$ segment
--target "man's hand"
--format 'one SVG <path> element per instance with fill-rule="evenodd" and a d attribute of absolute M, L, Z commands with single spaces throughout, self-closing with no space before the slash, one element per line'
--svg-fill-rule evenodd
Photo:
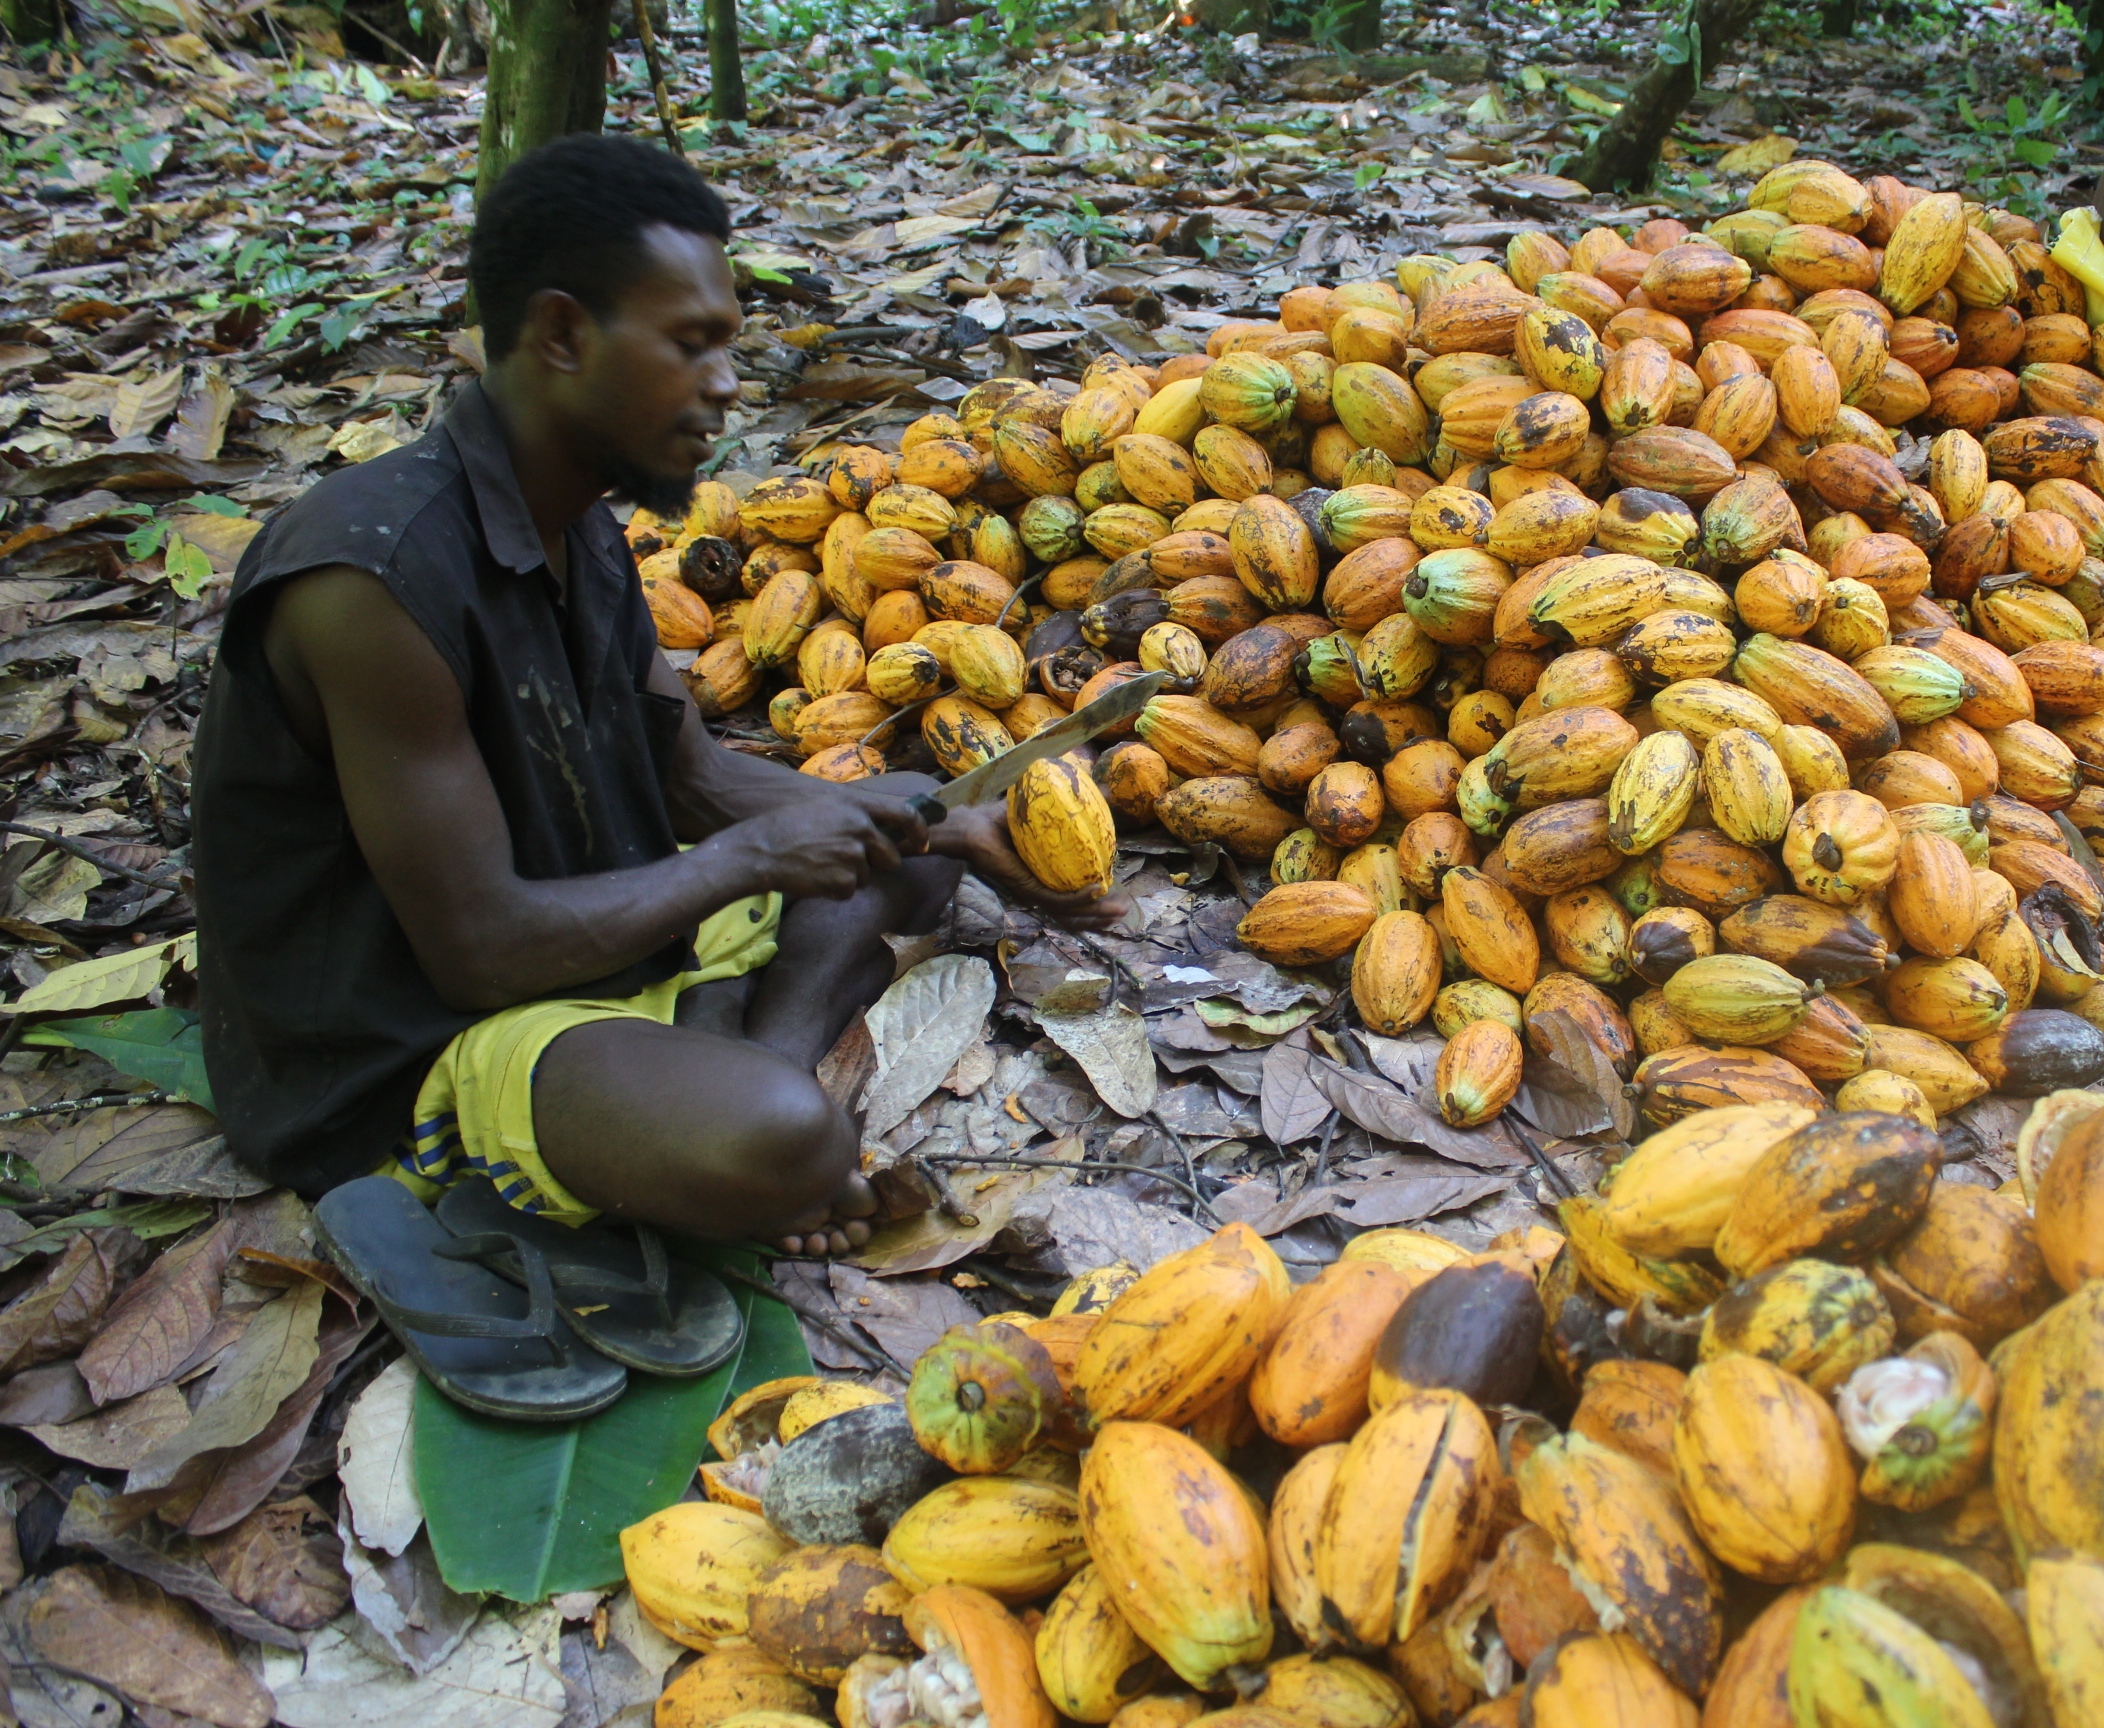
<path fill-rule="evenodd" d="M 927 851 L 928 830 L 910 804 L 899 798 L 872 794 L 797 799 L 719 832 L 712 845 L 733 851 L 758 880 L 790 897 L 850 898 L 874 875 L 897 870 L 903 857 Z"/>
<path fill-rule="evenodd" d="M 1043 912 L 1061 924 L 1078 930 L 1101 931 L 1118 924 L 1132 908 L 1128 897 L 1118 891 L 1099 898 L 1085 892 L 1063 893 L 1046 887 L 1031 872 L 1013 847 L 1004 804 L 992 803 L 952 810 L 943 824 L 929 832 L 929 851 L 962 860 L 972 871 L 1005 896 Z"/>

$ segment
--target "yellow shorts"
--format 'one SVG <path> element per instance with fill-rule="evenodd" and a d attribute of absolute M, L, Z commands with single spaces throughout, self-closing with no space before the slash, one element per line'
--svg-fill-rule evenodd
<path fill-rule="evenodd" d="M 693 968 L 625 999 L 539 999 L 498 1012 L 454 1036 L 430 1068 L 417 1098 L 411 1135 L 377 1173 L 392 1175 L 429 1203 L 451 1184 L 477 1174 L 487 1176 L 512 1206 L 575 1226 L 598 1216 L 556 1181 L 540 1154 L 533 1125 L 531 1084 L 540 1056 L 556 1037 L 576 1027 L 607 1019 L 638 1019 L 672 1025 L 678 994 L 695 985 L 740 976 L 774 959 L 784 897 L 772 892 L 735 902 L 700 923 L 693 948 Z"/>

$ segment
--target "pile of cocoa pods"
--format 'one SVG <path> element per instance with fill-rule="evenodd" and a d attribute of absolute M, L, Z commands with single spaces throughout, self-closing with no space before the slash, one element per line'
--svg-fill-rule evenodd
<path fill-rule="evenodd" d="M 1634 1093 L 1641 1126 L 1594 1192 L 1478 1255 L 1416 1231 L 1371 1231 L 1297 1290 L 1263 1240 L 1238 1226 L 1138 1277 L 1113 1267 L 1077 1280 L 1051 1316 L 1009 1314 L 942 1340 L 899 1400 L 830 1382 L 760 1388 L 718 1422 L 706 1494 L 629 1532 L 630 1580 L 647 1615 L 706 1654 L 667 1689 L 658 1728 L 836 1715 L 845 1728 L 992 1728 L 1455 1724 L 1590 1728 L 2095 1728 L 2104 1721 L 2104 1126 L 2104 875 L 2104 647 L 2104 379 L 2082 289 L 2024 217 L 1818 162 L 1790 162 L 1699 235 L 1676 221 L 1514 239 L 1503 260 L 1406 257 L 1392 279 L 1292 289 L 1271 321 L 1222 323 L 1199 355 L 1093 362 L 1076 391 L 998 378 L 906 428 L 896 452 L 832 443 L 742 495 L 707 484 L 685 521 L 630 524 L 652 610 L 704 713 L 758 712 L 807 772 L 843 781 L 906 765 L 960 774 L 1129 677 L 1170 675 L 1127 734 L 1032 769 L 1009 797 L 1019 850 L 1054 887 L 1108 886 L 1122 836 L 1153 830 L 1269 868 L 1239 938 L 1277 965 L 1335 969 L 1365 1030 L 1444 1037 L 1433 1096 L 1457 1129 L 1491 1122 L 1574 1025 Z M 1944 1120 L 1991 1093 L 2026 1102 L 2012 1181 L 1944 1169 Z"/>
<path fill-rule="evenodd" d="M 1262 1237 L 1239 1223 L 1141 1273 L 1119 1264 L 1076 1278 L 1045 1316 L 1007 1313 L 945 1334 L 917 1361 L 903 1396 L 810 1378 L 773 1382 L 739 1398 L 712 1429 L 704 1492 L 623 1533 L 629 1582 L 649 1623 L 703 1654 L 662 1693 L 656 1727 L 1051 1728 L 1060 1720 L 1131 1728 L 2022 1728 L 2093 1728 L 2104 1702 L 2104 1199 L 2104 1095 L 2068 1091 L 2038 1105 L 2024 1149 L 2024 1198 L 1937 1180 L 1937 1137 L 1903 1115 L 1756 1103 L 1694 1115 L 1640 1143 L 1605 1196 L 1565 1202 L 1562 1231 L 1531 1226 L 1474 1253 L 1408 1228 L 1369 1231 L 1300 1287 Z"/>

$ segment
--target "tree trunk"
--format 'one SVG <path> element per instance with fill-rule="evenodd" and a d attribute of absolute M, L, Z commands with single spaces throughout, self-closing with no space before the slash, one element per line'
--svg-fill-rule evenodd
<path fill-rule="evenodd" d="M 1381 43 L 1382 21 L 1382 0 L 1352 0 L 1344 16 L 1340 40 L 1341 46 L 1350 52 L 1363 53 L 1376 51 Z"/>
<path fill-rule="evenodd" d="M 705 15 L 711 72 L 710 117 L 718 123 L 746 121 L 748 112 L 739 41 L 739 30 L 736 0 L 705 0 Z"/>
<path fill-rule="evenodd" d="M 56 43 L 62 35 L 61 0 L 0 0 L 0 24 L 19 51 L 33 45 Z"/>
<path fill-rule="evenodd" d="M 1824 0 L 1820 7 L 1821 33 L 1823 37 L 1831 39 L 1851 37 L 1857 20 L 1858 0 Z"/>
<path fill-rule="evenodd" d="M 1720 63 L 1759 9 L 1759 0 L 1697 0 L 1695 11 L 1700 56 L 1670 60 L 1658 56 L 1639 79 L 1619 112 L 1607 121 L 1571 175 L 1597 192 L 1620 187 L 1640 189 L 1649 184 L 1661 147 L 1699 86 L 1701 77 Z"/>
<path fill-rule="evenodd" d="M 599 131 L 605 112 L 611 0 L 491 0 L 488 82 L 479 146 L 477 197 L 485 199 L 509 164 L 534 147 L 569 133 Z"/>

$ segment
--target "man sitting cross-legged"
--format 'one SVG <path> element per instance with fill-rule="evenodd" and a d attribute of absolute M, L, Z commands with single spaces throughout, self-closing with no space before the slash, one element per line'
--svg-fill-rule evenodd
<path fill-rule="evenodd" d="M 683 162 L 642 142 L 575 136 L 522 158 L 481 211 L 470 256 L 490 366 L 421 442 L 326 478 L 266 526 L 241 561 L 198 742 L 194 788 L 206 1064 L 231 1147 L 252 1169 L 310 1195 L 386 1170 L 426 1199 L 475 1174 L 517 1209 L 573 1224 L 601 1213 L 703 1238 L 778 1237 L 790 1252 L 842 1253 L 866 1239 L 873 1196 L 857 1171 L 856 1132 L 813 1079 L 814 1064 L 892 975 L 883 933 L 930 930 L 965 869 L 1084 926 L 1114 921 L 1123 901 L 1050 895 L 1015 857 L 998 803 L 926 828 L 906 800 L 930 782 L 900 774 L 840 786 L 716 745 L 662 654 L 608 492 L 676 518 L 739 390 L 728 348 L 742 321 L 725 255 L 726 208 Z"/>

